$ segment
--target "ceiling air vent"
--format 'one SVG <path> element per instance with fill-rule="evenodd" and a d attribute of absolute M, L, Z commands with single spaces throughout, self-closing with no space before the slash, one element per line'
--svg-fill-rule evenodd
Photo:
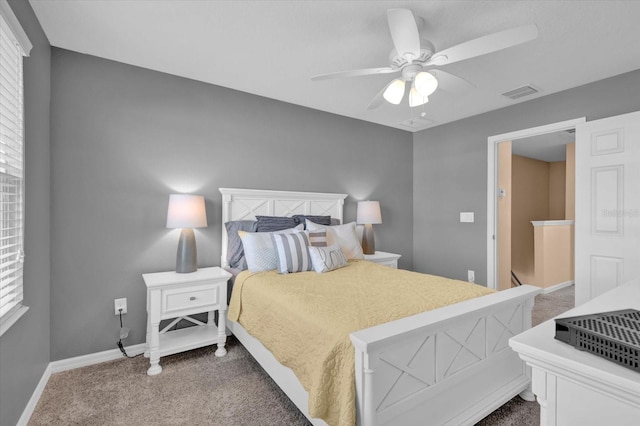
<path fill-rule="evenodd" d="M 502 93 L 502 95 L 511 99 L 514 100 L 527 96 L 534 94 L 539 92 L 539 90 L 530 85 L 527 85 Z"/>
<path fill-rule="evenodd" d="M 435 121 L 422 117 L 415 117 L 417 118 L 412 118 L 408 120 L 406 120 L 400 123 L 399 124 L 408 128 L 415 129 L 420 129 L 425 127 L 434 122 Z"/>

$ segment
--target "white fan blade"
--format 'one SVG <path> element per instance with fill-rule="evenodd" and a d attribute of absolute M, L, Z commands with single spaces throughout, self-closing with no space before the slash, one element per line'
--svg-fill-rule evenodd
<path fill-rule="evenodd" d="M 475 85 L 462 78 L 450 73 L 440 70 L 430 69 L 428 72 L 434 75 L 438 81 L 438 88 L 452 93 L 461 94 L 469 91 L 475 88 Z"/>
<path fill-rule="evenodd" d="M 436 53 L 427 63 L 427 65 L 445 65 L 490 53 L 530 41 L 536 38 L 538 34 L 538 30 L 536 25 L 532 24 L 530 25 L 518 27 L 488 35 L 462 43 Z"/>
<path fill-rule="evenodd" d="M 310 78 L 314 81 L 319 81 L 328 79 L 348 77 L 355 77 L 371 75 L 380 74 L 386 74 L 398 72 L 401 70 L 399 69 L 394 69 L 387 67 L 381 68 L 374 68 L 354 70 L 344 71 L 317 75 Z"/>
<path fill-rule="evenodd" d="M 420 43 L 419 34 L 415 19 L 411 10 L 407 9 L 390 9 L 387 11 L 388 23 L 393 43 L 397 53 L 404 56 L 410 62 L 420 56 Z"/>
<path fill-rule="evenodd" d="M 392 84 L 394 80 L 392 80 L 381 89 L 374 97 L 369 103 L 367 107 L 367 110 L 371 110 L 379 107 L 384 101 L 384 96 L 383 98 L 384 93 L 388 87 Z"/>

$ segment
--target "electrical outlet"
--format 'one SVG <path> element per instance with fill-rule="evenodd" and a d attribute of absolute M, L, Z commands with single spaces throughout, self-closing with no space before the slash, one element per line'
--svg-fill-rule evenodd
<path fill-rule="evenodd" d="M 120 313 L 120 309 L 122 309 L 122 314 L 126 314 L 127 312 L 127 300 L 126 298 L 122 298 L 120 299 L 115 299 L 114 301 L 115 315 L 119 315 Z"/>
<path fill-rule="evenodd" d="M 468 282 L 473 283 L 475 282 L 475 272 L 472 270 L 468 270 Z"/>

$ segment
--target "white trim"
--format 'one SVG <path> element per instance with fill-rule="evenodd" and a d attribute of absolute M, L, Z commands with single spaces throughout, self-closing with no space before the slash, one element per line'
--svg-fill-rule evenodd
<path fill-rule="evenodd" d="M 14 36 L 20 45 L 22 49 L 25 56 L 29 56 L 32 48 L 32 44 L 6 0 L 0 0 L 0 15 L 5 21 L 12 31 Z"/>
<path fill-rule="evenodd" d="M 123 355 L 119 349 L 113 349 L 96 353 L 79 356 L 51 362 L 50 365 L 51 369 L 51 373 L 56 373 L 105 362 L 123 358 Z M 146 343 L 136 344 L 125 348 L 126 352 L 131 356 L 135 356 L 144 353 L 146 347 Z"/>
<path fill-rule="evenodd" d="M 52 373 L 51 368 L 51 363 L 49 363 L 33 393 L 16 425 L 17 426 L 26 426 L 28 423 L 42 395 L 50 377 Z"/>
<path fill-rule="evenodd" d="M 17 322 L 19 318 L 25 314 L 28 311 L 29 307 L 20 304 L 13 309 L 18 308 L 12 313 L 8 313 L 12 311 L 10 311 L 6 314 L 2 318 L 0 322 L 0 336 L 2 336 L 13 324 Z"/>
<path fill-rule="evenodd" d="M 52 374 L 73 369 L 101 363 L 118 359 L 124 357 L 119 349 L 114 349 L 96 353 L 55 361 L 49 363 L 16 425 L 17 426 L 26 426 L 28 423 L 41 397 Z M 126 347 L 125 350 L 131 356 L 142 354 L 146 348 L 146 343 Z"/>
<path fill-rule="evenodd" d="M 497 200 L 496 188 L 497 176 L 497 144 L 501 142 L 508 141 L 571 129 L 575 128 L 578 124 L 586 122 L 586 118 L 583 117 L 574 119 L 507 133 L 488 137 L 488 158 L 487 181 L 487 287 L 493 289 L 497 289 L 496 276 L 496 268 L 497 264 L 496 253 L 496 241 L 495 237 L 497 233 L 496 209 L 495 208 Z"/>
<path fill-rule="evenodd" d="M 568 287 L 574 284 L 574 283 L 573 279 L 569 281 L 564 282 L 545 288 L 543 288 L 543 294 L 547 294 L 561 289 L 567 287 Z"/>
<path fill-rule="evenodd" d="M 574 225 L 576 221 L 572 220 L 543 220 L 541 221 L 531 221 L 531 222 L 534 227 L 541 226 L 557 226 Z"/>

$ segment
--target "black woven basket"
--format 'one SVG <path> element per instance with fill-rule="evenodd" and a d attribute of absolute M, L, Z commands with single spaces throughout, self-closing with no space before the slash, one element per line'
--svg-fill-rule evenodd
<path fill-rule="evenodd" d="M 556 328 L 555 335 L 556 339 L 569 344 L 580 350 L 592 353 L 640 373 L 640 311 L 632 309 L 623 310 L 566 318 L 555 318 Z"/>

